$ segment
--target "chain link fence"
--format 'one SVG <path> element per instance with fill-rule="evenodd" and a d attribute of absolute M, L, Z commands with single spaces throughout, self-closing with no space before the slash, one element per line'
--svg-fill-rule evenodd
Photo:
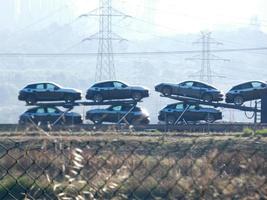
<path fill-rule="evenodd" d="M 89 199 L 193 199 L 267 199 L 267 140 L 263 138 L 246 138 L 230 136 L 214 137 L 210 136 L 190 137 L 160 136 L 159 134 L 154 136 L 133 136 L 124 134 L 98 133 L 93 135 L 69 136 L 56 135 L 12 136 L 0 138 L 0 199 L 39 199 L 80 200 Z"/>

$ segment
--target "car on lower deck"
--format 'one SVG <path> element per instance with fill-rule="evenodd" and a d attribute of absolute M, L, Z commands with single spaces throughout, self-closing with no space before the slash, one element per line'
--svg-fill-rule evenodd
<path fill-rule="evenodd" d="M 127 123 L 123 119 L 124 116 L 125 118 L 129 124 L 138 125 L 142 125 L 149 124 L 150 121 L 148 112 L 142 108 L 134 106 L 128 105 L 114 105 L 104 109 L 95 109 L 87 111 L 86 115 L 86 119 L 87 119 L 91 121 L 95 124 L 101 124 L 106 122 L 109 123 Z"/>
<path fill-rule="evenodd" d="M 149 92 L 146 88 L 139 86 L 130 86 L 122 82 L 118 81 L 105 81 L 107 82 L 102 82 L 94 84 L 91 88 L 88 89 L 86 95 L 86 99 L 91 100 L 95 102 L 99 102 L 99 103 L 105 100 L 109 100 L 128 99 L 132 99 L 136 101 L 140 101 L 142 98 L 147 97 L 149 96 Z"/>
<path fill-rule="evenodd" d="M 155 86 L 155 90 L 158 92 L 162 93 L 164 96 L 168 96 L 175 95 L 187 97 L 194 98 L 202 100 L 209 102 L 216 101 L 222 101 L 223 99 L 223 94 L 217 89 L 216 88 L 205 83 L 200 82 L 196 81 L 186 81 L 178 84 L 166 83 L 162 83 L 160 84 Z"/>
<path fill-rule="evenodd" d="M 28 110 L 20 116 L 19 123 L 19 124 L 24 125 L 33 123 L 37 125 L 39 124 L 43 125 L 52 124 L 63 125 L 82 124 L 83 120 L 81 115 L 77 113 L 73 112 L 64 112 L 59 109 L 56 107 L 35 107 Z"/>
<path fill-rule="evenodd" d="M 236 105 L 242 105 L 244 102 L 254 100 L 260 99 L 265 93 L 266 96 L 267 92 L 267 84 L 261 81 L 249 81 L 251 82 L 246 82 L 235 86 L 230 89 L 231 90 L 226 93 L 226 103 L 233 103 Z"/>
<path fill-rule="evenodd" d="M 210 107 L 206 107 L 197 105 L 190 105 L 182 103 L 174 103 L 176 104 L 171 104 L 162 109 L 159 113 L 158 120 L 166 123 L 172 125 L 176 123 L 185 121 L 186 122 L 194 122 L 205 121 L 209 123 L 213 123 L 217 120 L 221 120 L 222 118 L 222 112 L 216 109 Z M 187 111 L 184 110 L 188 107 Z M 180 117 L 182 114 L 183 113 L 183 117 Z"/>
<path fill-rule="evenodd" d="M 81 91 L 75 89 L 69 88 L 64 88 L 55 83 L 49 82 L 45 82 L 47 83 L 38 83 L 30 84 L 25 87 L 21 90 L 20 90 L 18 98 L 21 101 L 26 101 L 27 104 L 32 105 L 36 104 L 39 101 L 64 101 L 68 103 L 71 103 L 82 98 L 81 93 L 82 95 Z"/>

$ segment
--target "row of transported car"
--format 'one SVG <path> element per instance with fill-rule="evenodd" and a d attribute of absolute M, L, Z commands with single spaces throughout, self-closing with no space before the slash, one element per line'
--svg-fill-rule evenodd
<path fill-rule="evenodd" d="M 168 105 L 159 112 L 158 120 L 170 124 L 175 124 L 183 121 L 190 122 L 205 121 L 211 123 L 222 118 L 222 112 L 212 107 L 205 106 L 193 105 L 188 106 L 184 103 L 176 103 Z M 79 90 L 68 88 L 64 88 L 54 83 L 37 83 L 30 84 L 21 90 L 19 94 L 19 100 L 26 101 L 28 104 L 33 105 L 40 101 L 64 101 L 68 104 L 82 99 L 82 94 Z M 124 122 L 126 121 L 131 124 L 148 124 L 150 120 L 148 112 L 144 109 L 133 105 L 124 105 L 116 104 L 104 109 L 97 109 L 89 110 L 86 114 L 86 118 L 96 124 L 99 124 L 107 122 L 112 123 Z M 91 100 L 100 104 L 105 100 L 124 99 L 131 99 L 138 101 L 145 97 L 149 97 L 149 92 L 147 88 L 136 86 L 130 86 L 119 81 L 107 81 L 105 82 L 97 83 L 87 90 L 86 99 Z M 176 95 L 195 98 L 210 102 L 223 100 L 223 94 L 217 89 L 207 84 L 195 81 L 187 81 L 177 84 L 163 83 L 155 86 L 155 90 L 166 96 Z M 39 123 L 76 124 L 79 124 L 83 122 L 82 116 L 78 113 L 70 112 L 65 113 L 54 106 L 43 106 L 41 107 L 35 107 L 30 109 L 21 115 L 19 120 L 20 124 L 25 124 L 30 122 Z M 241 105 L 246 101 L 260 98 L 267 91 L 265 82 L 256 81 L 252 81 L 233 87 L 226 95 L 226 102 Z M 119 120 L 125 117 L 125 120 Z M 179 116 L 184 113 L 182 117 Z M 187 107 L 187 111 L 184 112 Z"/>
<path fill-rule="evenodd" d="M 86 119 L 91 121 L 95 124 L 110 123 L 128 123 L 134 125 L 144 125 L 149 124 L 150 120 L 149 113 L 145 109 L 135 106 L 134 108 L 130 105 L 112 105 L 107 108 L 103 109 L 93 109 L 86 112 Z M 219 110 L 205 106 L 199 106 L 191 105 L 188 110 L 184 113 L 183 117 L 179 119 L 184 110 L 187 105 L 181 103 L 177 103 L 168 105 L 160 111 L 158 117 L 159 121 L 171 125 L 176 124 L 181 122 L 194 123 L 204 121 L 209 123 L 213 123 L 214 121 L 222 119 L 222 114 Z M 55 124 L 59 125 L 68 124 L 68 125 L 75 124 L 82 124 L 83 120 L 82 116 L 78 113 L 72 112 L 65 112 L 54 106 L 36 106 L 38 107 L 31 108 L 21 115 L 19 120 L 19 124 L 29 124 L 33 123 L 38 124 Z M 125 116 L 124 120 L 121 119 Z"/>
<path fill-rule="evenodd" d="M 123 99 L 132 99 L 139 102 L 141 99 L 149 96 L 149 91 L 147 88 L 139 86 L 131 86 L 119 81 L 108 81 L 95 84 L 87 90 L 85 99 L 100 103 L 106 100 Z M 72 102 L 82 99 L 82 93 L 80 90 L 68 88 L 64 88 L 54 83 L 36 83 L 34 84 L 29 84 L 19 92 L 19 100 L 25 101 L 29 104 L 33 105 L 37 102 L 42 101 L 59 101 Z M 166 96 L 176 95 L 181 96 L 190 97 L 209 102 L 216 101 L 223 101 L 224 97 L 223 93 L 211 85 L 196 81 L 186 81 L 178 84 L 164 83 L 155 86 L 155 90 Z M 260 97 L 267 92 L 267 87 L 266 83 L 259 81 L 253 81 L 249 82 L 243 83 L 233 87 L 226 93 L 225 99 L 226 103 L 233 103 L 237 105 L 242 105 L 244 102 L 262 98 Z"/>

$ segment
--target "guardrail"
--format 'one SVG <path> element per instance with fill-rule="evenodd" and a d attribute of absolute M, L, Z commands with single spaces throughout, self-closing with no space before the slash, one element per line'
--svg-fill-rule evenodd
<path fill-rule="evenodd" d="M 88 124 L 68 126 L 54 126 L 53 128 L 45 127 L 37 127 L 45 130 L 54 131 L 70 131 L 74 132 L 91 131 L 89 132 L 98 131 L 103 131 L 107 132 L 112 131 L 133 131 L 140 132 L 144 131 L 151 132 L 155 131 L 164 132 L 199 132 L 203 133 L 214 132 L 221 132 L 221 133 L 225 132 L 229 133 L 230 132 L 242 132 L 245 128 L 258 129 L 263 129 L 267 128 L 267 124 L 242 123 L 215 123 L 211 124 L 199 124 L 193 125 L 195 124 L 185 125 L 174 125 L 156 124 L 132 126 L 127 125 L 107 124 L 98 125 Z M 37 128 L 33 126 L 23 126 L 15 124 L 0 124 L 0 132 L 20 132 L 24 131 L 37 130 Z"/>

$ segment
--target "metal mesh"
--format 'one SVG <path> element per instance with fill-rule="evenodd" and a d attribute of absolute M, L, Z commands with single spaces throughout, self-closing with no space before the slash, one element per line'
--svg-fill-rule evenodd
<path fill-rule="evenodd" d="M 266 182 L 267 168 L 267 140 L 263 138 L 246 138 L 229 136 L 213 137 L 209 136 L 193 137 L 159 136 L 159 134 L 151 135 L 137 135 L 133 136 L 124 134 L 98 133 L 92 135 L 67 136 L 57 135 L 22 135 L 1 137 L 0 142 L 0 199 L 82 199 L 218 199 L 267 199 L 267 186 Z"/>

